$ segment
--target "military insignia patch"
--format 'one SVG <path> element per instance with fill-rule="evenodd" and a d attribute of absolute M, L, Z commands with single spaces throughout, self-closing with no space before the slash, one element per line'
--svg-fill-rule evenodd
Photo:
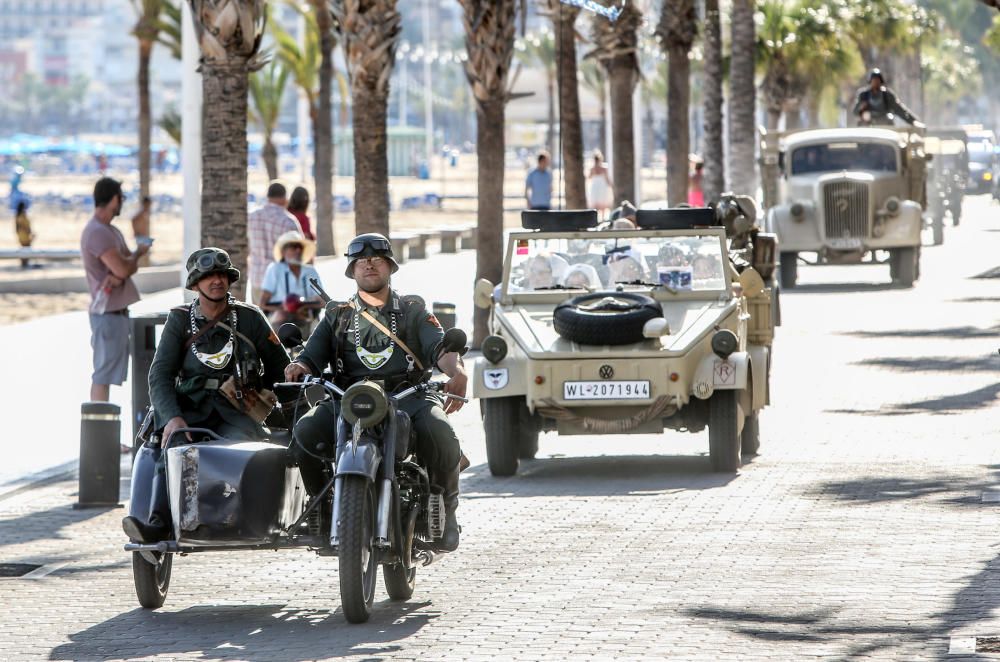
<path fill-rule="evenodd" d="M 280 345 L 280 341 L 275 332 L 272 330 L 268 338 L 271 342 L 277 345 Z"/>

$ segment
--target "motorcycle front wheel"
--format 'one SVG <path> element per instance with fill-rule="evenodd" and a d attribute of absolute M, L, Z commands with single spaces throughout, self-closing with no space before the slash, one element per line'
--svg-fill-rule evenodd
<path fill-rule="evenodd" d="M 375 497 L 373 484 L 362 476 L 348 475 L 342 477 L 343 482 L 338 527 L 339 546 L 338 553 L 341 601 L 346 621 L 353 623 L 363 623 L 369 619 L 373 605 L 378 563 L 378 555 L 373 543 L 375 520 Z"/>
<path fill-rule="evenodd" d="M 169 587 L 173 554 L 167 554 L 151 553 L 158 559 L 156 564 L 151 563 L 139 552 L 132 552 L 132 563 L 134 584 L 137 597 L 141 606 L 148 609 L 156 609 L 163 606 Z"/>

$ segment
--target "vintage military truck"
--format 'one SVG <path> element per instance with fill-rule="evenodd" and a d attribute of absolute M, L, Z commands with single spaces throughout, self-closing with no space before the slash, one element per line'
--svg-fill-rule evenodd
<path fill-rule="evenodd" d="M 522 459 L 535 457 L 540 431 L 552 431 L 561 435 L 661 433 L 665 428 L 695 432 L 709 428 L 709 453 L 714 471 L 737 472 L 743 454 L 757 453 L 759 442 L 758 413 L 769 403 L 770 354 L 775 318 L 770 280 L 775 267 L 774 239 L 751 229 L 754 211 L 743 212 L 737 200 L 718 208 L 638 210 L 638 230 L 594 230 L 598 218 L 593 210 L 562 212 L 523 212 L 524 231 L 508 235 L 502 282 L 497 286 L 483 279 L 476 286 L 476 306 L 490 309 L 490 335 L 481 343 L 482 357 L 475 360 L 472 391 L 481 404 L 490 471 L 495 475 L 513 475 Z M 728 246 L 727 228 L 737 247 Z"/>
<path fill-rule="evenodd" d="M 779 271 L 782 288 L 795 287 L 799 261 L 816 264 L 889 263 L 891 280 L 909 288 L 919 277 L 921 235 L 926 198 L 926 158 L 921 134 L 909 128 L 867 127 L 764 133 L 761 140 L 761 159 L 767 231 L 777 234 L 781 246 Z"/>

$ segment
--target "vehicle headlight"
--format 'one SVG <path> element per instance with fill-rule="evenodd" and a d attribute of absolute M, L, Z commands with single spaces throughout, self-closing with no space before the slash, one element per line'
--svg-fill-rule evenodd
<path fill-rule="evenodd" d="M 983 177 L 984 181 L 991 181 L 993 177 L 992 173 L 990 171 L 986 171 L 983 173 Z"/>
<path fill-rule="evenodd" d="M 798 221 L 802 221 L 804 217 L 805 210 L 804 206 L 800 203 L 796 202 L 791 205 L 789 211 L 794 220 Z"/>
<path fill-rule="evenodd" d="M 481 346 L 481 350 L 484 357 L 491 363 L 496 364 L 500 362 L 506 356 L 508 349 L 506 341 L 501 336 L 491 335 L 484 340 Z"/>
<path fill-rule="evenodd" d="M 894 216 L 898 214 L 900 209 L 900 202 L 898 198 L 894 196 L 890 196 L 885 202 L 885 208 L 889 215 Z"/>
<path fill-rule="evenodd" d="M 381 422 L 385 417 L 389 408 L 388 398 L 380 385 L 370 381 L 363 381 L 350 386 L 345 392 L 341 402 L 341 415 L 352 426 L 356 424 L 364 428 L 370 428 Z"/>
<path fill-rule="evenodd" d="M 728 329 L 721 329 L 714 334 L 711 341 L 711 346 L 714 353 L 725 361 L 738 347 L 738 340 L 736 334 L 732 331 Z"/>

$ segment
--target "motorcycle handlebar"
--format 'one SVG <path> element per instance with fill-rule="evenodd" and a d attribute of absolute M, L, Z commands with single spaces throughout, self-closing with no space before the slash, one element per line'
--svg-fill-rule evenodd
<path fill-rule="evenodd" d="M 388 394 L 398 401 L 419 391 L 431 391 L 439 393 L 445 397 L 451 399 L 459 400 L 465 403 L 469 402 L 468 398 L 442 392 L 444 382 L 436 381 L 429 381 L 422 384 L 410 387 L 396 394 Z M 309 385 L 318 385 L 342 398 L 345 392 L 335 384 L 331 382 L 318 377 L 306 377 L 300 382 L 279 382 L 274 384 L 275 387 L 289 387 L 302 388 Z"/>

